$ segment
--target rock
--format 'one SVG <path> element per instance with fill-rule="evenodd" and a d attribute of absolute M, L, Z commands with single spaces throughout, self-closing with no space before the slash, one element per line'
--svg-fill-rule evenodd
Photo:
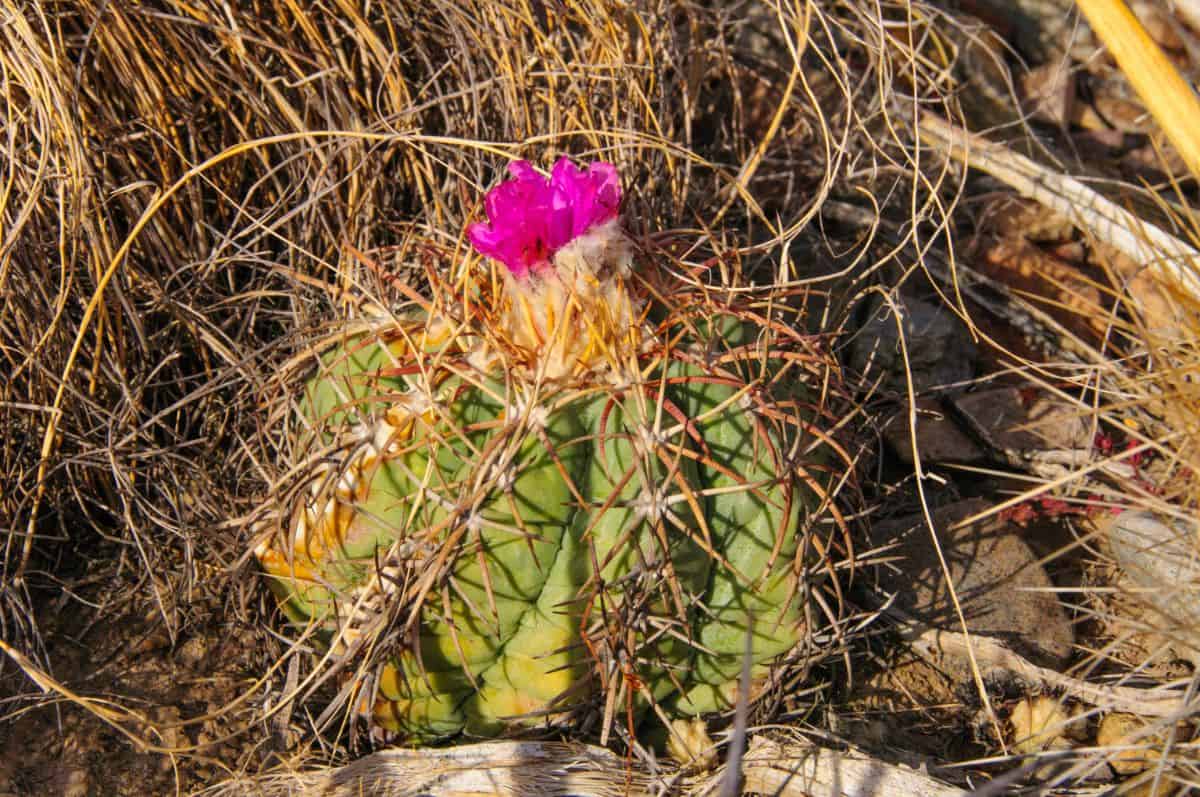
<path fill-rule="evenodd" d="M 702 772 L 710 770 L 717 764 L 717 746 L 708 733 L 705 721 L 699 718 L 675 719 L 671 721 L 667 744 L 667 751 L 676 761 L 685 766 Z"/>
<path fill-rule="evenodd" d="M 944 36 L 960 53 L 954 61 L 954 77 L 961 87 L 961 107 L 971 129 L 980 129 L 1018 124 L 1021 120 L 1021 111 L 1012 100 L 1010 89 L 1014 81 L 1006 56 L 1009 48 L 1002 36 L 988 26 L 967 24 L 962 26 L 952 25 L 939 27 L 939 37 Z"/>
<path fill-rule="evenodd" d="M 189 639 L 180 646 L 176 655 L 180 664 L 190 669 L 197 669 L 203 661 L 207 654 L 207 643 L 201 636 L 196 636 Z"/>
<path fill-rule="evenodd" d="M 1092 449 L 1092 426 L 1078 407 L 1044 394 L 1036 388 L 1000 387 L 955 397 L 952 402 L 967 427 L 979 439 L 1012 465 L 1019 466 L 1041 459 L 1049 452 L 1077 457 L 1081 465 Z"/>
<path fill-rule="evenodd" d="M 82 765 L 74 766 L 64 766 L 62 773 L 62 789 L 61 794 L 65 797 L 86 797 L 90 792 L 90 780 L 86 766 Z"/>
<path fill-rule="evenodd" d="M 1071 0 L 961 0 L 962 10 L 986 21 L 1009 40 L 1029 63 L 1040 63 L 1053 60 L 1060 56 L 1064 48 L 1064 40 L 1069 38 L 1075 25 Z"/>
<path fill-rule="evenodd" d="M 1034 117 L 1065 129 L 1074 116 L 1074 109 L 1077 90 L 1076 74 L 1067 64 L 1060 61 L 1052 61 L 1024 72 L 1019 78 L 1019 82 L 1022 104 L 1031 112 Z"/>
<path fill-rule="evenodd" d="M 1172 731 L 1169 724 L 1157 723 L 1152 727 L 1142 718 L 1130 714 L 1109 713 L 1100 720 L 1094 746 L 1104 752 L 1107 763 L 1117 775 L 1129 778 L 1157 766 L 1162 758 L 1164 750 L 1172 737 L 1176 745 L 1193 737 L 1195 728 L 1188 722 L 1179 722 Z M 1120 793 L 1132 797 L 1166 797 L 1181 792 L 1169 776 L 1160 781 L 1160 788 L 1152 790 L 1153 780 L 1129 788 L 1129 782 Z"/>
<path fill-rule="evenodd" d="M 987 458 L 984 450 L 959 428 L 942 410 L 937 400 L 928 398 L 918 398 L 916 402 L 916 448 L 924 464 L 948 462 L 968 464 L 982 462 Z M 884 439 L 905 464 L 914 464 L 913 444 L 910 432 L 908 411 L 901 411 L 886 422 L 883 428 Z"/>
<path fill-rule="evenodd" d="M 862 375 L 866 386 L 879 382 L 883 388 L 900 393 L 907 393 L 906 362 L 900 343 L 898 326 L 902 327 L 914 389 L 919 393 L 946 388 L 969 380 L 973 374 L 976 347 L 968 331 L 950 309 L 916 299 L 905 298 L 897 300 L 901 313 L 902 324 L 898 325 L 890 304 L 879 302 L 872 310 L 868 319 L 855 335 L 850 348 L 850 367 Z"/>
<path fill-rule="evenodd" d="M 1178 52 L 1186 50 L 1186 45 L 1177 32 L 1175 24 L 1170 11 L 1159 2 L 1148 2 L 1144 0 L 1130 3 L 1131 10 L 1142 24 L 1151 38 L 1160 46 L 1166 50 Z"/>
<path fill-rule="evenodd" d="M 1096 746 L 1101 748 L 1116 747 L 1127 748 L 1106 753 L 1106 759 L 1115 772 L 1121 775 L 1131 775 L 1143 771 L 1157 759 L 1163 740 L 1146 734 L 1145 723 L 1138 718 L 1128 714 L 1113 713 L 1106 715 L 1101 721 L 1097 732 Z"/>
<path fill-rule="evenodd" d="M 1075 636 L 1069 617 L 1050 589 L 1053 585 L 1032 550 L 1017 534 L 1014 526 L 993 518 L 956 529 L 957 523 L 988 508 L 987 502 L 971 498 L 933 511 L 934 525 L 969 632 L 999 639 L 1034 662 L 1048 666 L 1060 666 L 1071 653 Z M 877 545 L 896 545 L 889 555 L 896 560 L 879 570 L 880 586 L 897 595 L 897 604 L 916 619 L 933 628 L 957 632 L 962 631 L 946 577 L 922 515 L 878 524 L 873 535 Z M 971 680 L 969 661 L 945 662 L 948 673 L 964 681 Z"/>
<path fill-rule="evenodd" d="M 1169 524 L 1147 511 L 1126 511 L 1110 520 L 1105 529 L 1115 559 L 1122 570 L 1139 588 L 1137 598 L 1156 612 L 1162 626 L 1155 629 L 1169 639 L 1179 656 L 1200 668 L 1200 529 L 1196 524 L 1177 519 Z"/>
<path fill-rule="evenodd" d="M 1024 699 L 1015 706 L 1009 719 L 1012 732 L 1012 743 L 1016 752 L 1023 754 L 1032 754 L 1045 750 L 1056 750 L 1069 749 L 1071 745 L 1066 736 L 1072 717 L 1060 700 L 1044 695 Z"/>

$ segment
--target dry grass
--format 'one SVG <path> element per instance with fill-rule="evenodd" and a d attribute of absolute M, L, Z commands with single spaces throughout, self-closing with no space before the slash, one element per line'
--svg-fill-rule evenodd
<path fill-rule="evenodd" d="M 163 751 L 170 765 L 141 782 L 105 781 L 105 792 L 192 786 L 278 761 L 342 761 L 349 741 L 315 733 L 316 708 L 283 701 L 300 675 L 277 663 L 285 646 L 268 630 L 271 607 L 248 559 L 252 522 L 288 477 L 269 417 L 286 404 L 277 375 L 363 306 L 422 291 L 425 266 L 463 260 L 462 230 L 507 158 L 524 157 L 545 164 L 562 152 L 616 162 L 628 189 L 624 217 L 634 236 L 683 242 L 681 260 L 795 290 L 811 282 L 823 330 L 837 332 L 859 298 L 899 284 L 954 252 L 946 233 L 964 176 L 921 141 L 912 119 L 919 110 L 958 119 L 954 65 L 964 38 L 951 18 L 922 4 L 839 1 L 780 3 L 619 2 L 446 0 L 384 4 L 264 2 L 4 3 L 0 8 L 0 142 L 0 532 L 0 636 L 19 654 L 2 665 L 11 729 L 47 705 L 100 718 L 139 749 Z M 1196 502 L 1195 336 L 1158 337 L 1135 311 L 1120 313 L 1104 308 L 1127 331 L 1083 366 L 1012 361 L 1071 397 L 1102 428 L 1118 429 L 1163 464 L 1155 492 L 1098 464 L 1036 490 L 1072 491 L 1189 515 Z M 191 641 L 233 640 L 219 676 L 198 665 L 184 692 L 210 691 L 198 704 L 140 682 L 145 649 L 155 677 L 170 682 L 180 653 Z M 1174 778 L 1188 778 L 1189 756 L 1159 746 Z M 50 737 L 39 754 L 54 760 L 62 751 Z M 1093 660 L 1078 677 L 1109 677 Z M 1102 582 L 1093 613 L 1109 611 Z M 954 281 L 946 294 L 964 310 Z"/>

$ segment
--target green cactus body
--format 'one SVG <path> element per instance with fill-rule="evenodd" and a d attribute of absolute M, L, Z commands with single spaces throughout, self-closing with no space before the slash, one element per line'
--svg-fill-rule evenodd
<path fill-rule="evenodd" d="M 330 343 L 304 391 L 294 451 L 310 453 L 312 463 L 291 463 L 310 483 L 281 508 L 275 534 L 261 538 L 256 553 L 290 619 L 315 632 L 350 675 L 355 709 L 369 711 L 376 723 L 418 741 L 454 735 L 495 736 L 515 728 L 599 729 L 602 741 L 622 715 L 630 727 L 650 710 L 667 719 L 700 716 L 732 708 L 748 663 L 755 693 L 782 658 L 812 636 L 809 573 L 817 571 L 813 535 L 838 477 L 824 461 L 837 446 L 815 430 L 836 391 L 835 367 L 819 348 L 796 333 L 802 288 L 705 285 L 704 270 L 680 263 L 634 270 L 634 245 L 619 227 L 620 184 L 614 166 L 596 162 L 583 171 L 561 158 L 547 179 L 526 162 L 510 163 L 511 180 L 493 189 L 483 204 L 490 221 L 469 225 L 466 238 L 493 262 L 490 270 L 461 269 L 450 283 L 430 270 L 428 299 L 412 299 L 420 308 Z M 808 382 L 821 385 L 816 402 L 804 390 Z"/>
<path fill-rule="evenodd" d="M 800 641 L 804 631 L 802 524 L 817 508 L 817 496 L 795 477 L 789 460 L 804 424 L 774 422 L 760 411 L 798 404 L 774 404 L 769 380 L 751 381 L 738 370 L 762 369 L 759 362 L 708 367 L 699 352 L 727 352 L 745 339 L 741 322 L 729 322 L 708 337 L 694 331 L 671 350 L 645 346 L 627 379 L 597 379 L 593 372 L 547 385 L 494 364 L 468 365 L 449 348 L 388 333 L 345 340 L 327 353 L 305 392 L 304 423 L 322 441 L 375 439 L 375 447 L 345 446 L 340 459 L 344 481 L 309 508 L 305 534 L 258 551 L 276 591 L 293 621 L 318 622 L 325 638 L 346 647 L 346 628 L 377 635 L 382 624 L 360 623 L 364 593 L 382 594 L 366 617 L 378 621 L 381 605 L 392 605 L 393 646 L 375 669 L 373 717 L 383 727 L 423 740 L 459 733 L 493 737 L 513 726 L 558 724 L 613 703 L 640 716 L 652 702 L 672 715 L 703 715 L 732 707 L 748 639 L 756 680 Z"/>

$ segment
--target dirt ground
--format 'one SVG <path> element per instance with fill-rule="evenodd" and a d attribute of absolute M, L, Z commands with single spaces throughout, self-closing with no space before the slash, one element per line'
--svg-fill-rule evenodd
<path fill-rule="evenodd" d="M 1197 630 L 1139 599 L 1152 590 L 1120 573 L 1101 522 L 1133 508 L 1188 519 L 1200 502 L 1199 300 L 1102 235 L 1086 215 L 1052 212 L 933 133 L 941 123 L 1008 165 L 1033 160 L 1052 176 L 1068 175 L 1193 247 L 1200 195 L 1185 163 L 1070 0 L 815 0 L 809 3 L 570 0 L 431 0 L 297 4 L 289 0 L 24 3 L 0 0 L 0 622 L 0 797 L 188 794 L 238 775 L 341 764 L 383 746 L 380 732 L 322 715 L 340 681 L 335 676 L 278 709 L 317 657 L 283 657 L 295 639 L 253 560 L 262 522 L 298 489 L 294 410 L 299 365 L 317 344 L 382 307 L 409 302 L 467 260 L 465 234 L 510 159 L 610 159 L 624 179 L 623 221 L 645 255 L 740 285 L 789 280 L 789 302 L 805 293 L 808 333 L 831 349 L 857 405 L 844 430 L 856 465 L 845 510 L 857 561 L 838 564 L 828 657 L 783 679 L 782 730 L 847 742 L 963 786 L 1041 757 L 1070 760 L 1055 793 L 1149 793 L 1151 774 L 1160 795 L 1200 794 Z M 894 607 L 952 634 L 964 626 L 1007 641 L 1055 684 L 920 655 Z M 1130 3 L 1155 43 L 1193 86 L 1200 75 L 1200 3 Z M 902 541 L 898 530 L 970 501 L 995 510 L 988 541 L 955 552 L 950 522 Z M 1088 689 L 1178 689 L 1179 713 L 1132 718 Z M 1070 732 L 1046 732 L 1034 715 L 1056 700 Z M 1030 409 L 1052 406 L 1052 435 L 1037 433 Z"/>
<path fill-rule="evenodd" d="M 47 673 L 72 693 L 87 696 L 94 712 L 64 698 L 28 703 L 28 685 L 20 671 L 6 671 L 0 685 L 6 706 L 15 706 L 0 727 L 0 794 L 15 796 L 156 795 L 185 794 L 271 760 L 278 738 L 272 728 L 255 719 L 262 706 L 244 698 L 270 665 L 277 645 L 257 623 L 239 621 L 236 606 L 227 611 L 201 600 L 184 615 L 195 620 L 175 629 L 174 640 L 158 608 L 139 601 L 140 593 L 131 590 L 124 601 L 108 592 L 115 581 L 81 579 L 68 593 L 43 595 L 38 620 L 46 657 L 54 663 Z M 80 609 L 103 602 L 121 607 L 96 619 Z M 108 695 L 121 710 L 116 714 L 106 714 Z"/>

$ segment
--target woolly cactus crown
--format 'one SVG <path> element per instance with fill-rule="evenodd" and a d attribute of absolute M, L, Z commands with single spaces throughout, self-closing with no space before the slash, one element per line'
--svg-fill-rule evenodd
<path fill-rule="evenodd" d="M 511 178 L 489 191 L 484 202 L 489 222 L 470 225 L 467 236 L 480 253 L 503 265 L 509 277 L 489 310 L 494 315 L 488 326 L 497 335 L 486 354 L 476 352 L 480 364 L 502 348 L 507 354 L 506 368 L 520 365 L 552 380 L 597 369 L 609 372 L 619 379 L 644 341 L 641 301 L 631 295 L 624 278 L 630 274 L 633 257 L 632 244 L 620 228 L 617 217 L 622 195 L 617 169 L 609 163 L 595 162 L 581 170 L 565 157 L 558 160 L 547 180 L 524 160 L 509 165 Z"/>

